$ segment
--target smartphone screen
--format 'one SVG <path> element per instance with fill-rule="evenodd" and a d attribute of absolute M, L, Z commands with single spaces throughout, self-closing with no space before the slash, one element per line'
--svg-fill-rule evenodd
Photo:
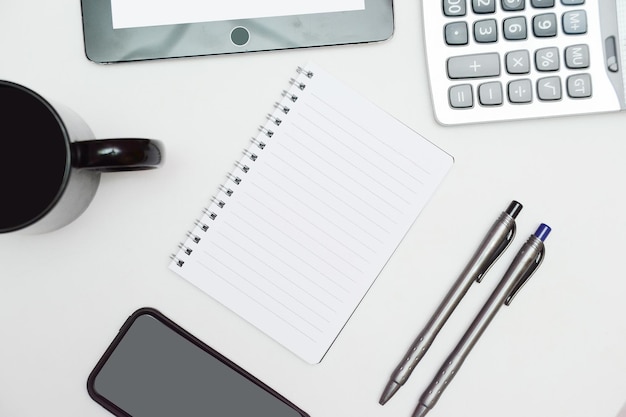
<path fill-rule="evenodd" d="M 89 377 L 87 386 L 90 396 L 116 416 L 149 417 L 193 417 L 198 416 L 241 417 L 245 416 L 272 417 L 308 417 L 308 415 L 262 382 L 190 334 L 155 309 L 143 308 L 131 315 L 92 372 Z"/>

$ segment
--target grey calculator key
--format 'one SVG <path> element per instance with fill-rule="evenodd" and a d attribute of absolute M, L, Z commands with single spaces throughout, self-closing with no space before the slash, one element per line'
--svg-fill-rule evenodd
<path fill-rule="evenodd" d="M 537 81 L 537 95 L 540 100 L 549 101 L 560 100 L 562 97 L 561 86 L 561 82 L 560 77 L 554 76 L 550 77 L 542 78 Z"/>
<path fill-rule="evenodd" d="M 522 16 L 515 17 L 504 19 L 503 25 L 504 37 L 509 40 L 522 40 L 527 38 L 527 32 L 526 19 Z"/>
<path fill-rule="evenodd" d="M 532 7 L 537 8 L 547 8 L 554 7 L 555 4 L 555 0 L 531 0 L 531 3 Z"/>
<path fill-rule="evenodd" d="M 508 95 L 510 103 L 530 103 L 532 100 L 532 85 L 531 81 L 527 79 L 519 80 L 511 81 L 508 85 Z"/>
<path fill-rule="evenodd" d="M 552 37 L 556 36 L 557 32 L 557 21 L 556 14 L 552 13 L 547 13 L 538 15 L 533 18 L 533 32 L 536 37 Z"/>
<path fill-rule="evenodd" d="M 526 74 L 530 72 L 530 53 L 526 50 L 515 50 L 517 51 L 512 51 L 506 54 L 506 69 L 509 74 Z"/>
<path fill-rule="evenodd" d="M 524 9 L 525 7 L 525 0 L 501 0 L 502 5 L 502 9 L 508 11 L 519 11 Z"/>
<path fill-rule="evenodd" d="M 480 104 L 486 106 L 490 106 L 499 105 L 503 104 L 503 93 L 502 86 L 500 82 L 495 81 L 481 84 L 478 88 L 478 96 Z"/>
<path fill-rule="evenodd" d="M 477 54 L 453 57 L 448 59 L 447 66 L 448 75 L 451 79 L 470 78 L 480 78 L 500 75 L 500 58 L 498 53 L 486 53 L 482 54 Z"/>
<path fill-rule="evenodd" d="M 583 44 L 569 46 L 565 50 L 565 63 L 567 67 L 573 69 L 588 68 L 590 64 L 590 60 L 589 49 L 587 45 Z"/>
<path fill-rule="evenodd" d="M 472 0 L 472 8 L 475 13 L 479 14 L 494 13 L 496 9 L 495 2 L 496 4 L 496 0 Z"/>
<path fill-rule="evenodd" d="M 464 84 L 460 85 L 452 86 L 449 90 L 449 100 L 451 108 L 468 108 L 473 107 L 473 99 L 472 86 L 469 84 Z"/>
<path fill-rule="evenodd" d="M 451 45 L 466 45 L 468 42 L 468 30 L 466 22 L 454 22 L 446 25 L 445 28 L 445 38 L 446 44 Z"/>
<path fill-rule="evenodd" d="M 561 3 L 564 5 L 581 5 L 585 3 L 585 0 L 561 0 Z"/>
<path fill-rule="evenodd" d="M 579 74 L 568 77 L 567 82 L 567 91 L 569 96 L 573 98 L 586 98 L 591 97 L 592 93 L 591 76 L 588 74 Z"/>
<path fill-rule="evenodd" d="M 572 10 L 574 11 L 569 11 L 563 14 L 563 31 L 567 34 L 583 34 L 587 32 L 587 18 L 585 10 Z"/>
<path fill-rule="evenodd" d="M 560 67 L 560 63 L 559 52 L 557 47 L 550 47 L 537 50 L 535 54 L 535 59 L 536 67 L 538 71 L 557 71 Z"/>
<path fill-rule="evenodd" d="M 466 12 L 466 0 L 443 0 L 443 9 L 445 16 L 465 16 Z"/>
<path fill-rule="evenodd" d="M 474 23 L 474 35 L 476 42 L 483 43 L 489 43 L 497 41 L 497 24 L 495 19 L 484 20 L 478 21 Z"/>

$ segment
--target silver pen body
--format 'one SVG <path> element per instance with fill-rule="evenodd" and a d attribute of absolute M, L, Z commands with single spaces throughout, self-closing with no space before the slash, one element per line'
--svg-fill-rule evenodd
<path fill-rule="evenodd" d="M 501 307 L 505 304 L 509 304 L 514 296 L 537 268 L 543 259 L 545 251 L 543 241 L 533 234 L 523 245 L 498 285 L 489 298 L 457 345 L 447 358 L 430 384 L 421 396 L 419 405 L 412 417 L 423 417 L 429 410 L 433 408 L 445 389 L 457 373 L 470 352 Z"/>
<path fill-rule="evenodd" d="M 417 365 L 423 357 L 446 322 L 474 281 L 480 282 L 490 267 L 500 256 L 509 245 L 515 236 L 516 228 L 515 218 L 523 206 L 514 200 L 506 211 L 502 212 L 486 234 L 469 262 L 446 295 L 425 327 L 418 335 L 407 351 L 405 355 L 392 374 L 386 388 L 381 397 L 380 403 L 384 404 L 407 380 Z"/>

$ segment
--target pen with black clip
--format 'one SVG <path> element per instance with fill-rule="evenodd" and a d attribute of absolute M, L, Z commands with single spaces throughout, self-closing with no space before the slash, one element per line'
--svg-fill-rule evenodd
<path fill-rule="evenodd" d="M 543 260 L 545 253 L 544 241 L 548 236 L 551 230 L 549 226 L 541 224 L 534 234 L 524 243 L 501 280 L 453 351 L 447 358 L 431 383 L 421 396 L 419 403 L 412 417 L 424 417 L 434 406 L 445 389 L 457 373 L 471 350 L 501 307 L 510 304 L 512 300 L 537 269 Z"/>
<path fill-rule="evenodd" d="M 518 201 L 512 201 L 506 210 L 502 212 L 483 239 L 470 261 L 440 304 L 426 326 L 417 337 L 410 347 L 403 359 L 398 365 L 392 374 L 388 383 L 379 401 L 382 406 L 405 384 L 415 367 L 422 358 L 443 326 L 468 290 L 474 281 L 480 282 L 491 266 L 500 256 L 513 240 L 516 230 L 515 219 L 523 207 Z"/>

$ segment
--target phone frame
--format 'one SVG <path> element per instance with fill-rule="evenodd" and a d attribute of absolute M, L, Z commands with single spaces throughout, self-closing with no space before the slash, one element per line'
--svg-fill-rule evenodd
<path fill-rule="evenodd" d="M 310 417 L 309 415 L 280 394 L 244 369 L 223 355 L 200 340 L 167 317 L 158 310 L 151 307 L 142 307 L 130 315 L 91 372 L 87 380 L 87 390 L 91 398 L 117 417 L 132 417 L 114 403 L 97 392 L 95 388 L 95 381 L 97 376 L 136 320 L 138 318 L 144 315 L 148 315 L 154 318 L 179 335 L 186 340 L 221 362 L 235 372 L 239 374 L 270 394 L 278 400 L 284 403 L 303 417 Z"/>

